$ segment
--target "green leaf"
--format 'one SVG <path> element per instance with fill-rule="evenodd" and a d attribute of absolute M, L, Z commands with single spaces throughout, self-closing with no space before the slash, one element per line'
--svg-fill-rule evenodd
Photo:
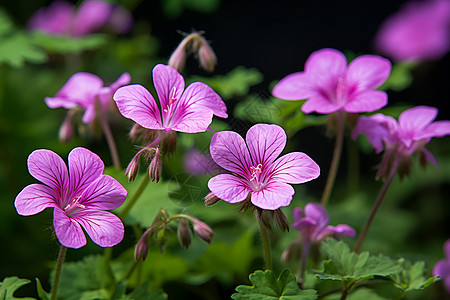
<path fill-rule="evenodd" d="M 411 71 L 417 66 L 417 63 L 399 63 L 393 65 L 392 70 L 390 76 L 386 82 L 378 89 L 383 90 L 387 90 L 389 89 L 395 91 L 401 91 L 407 88 L 412 84 L 413 78 Z"/>
<path fill-rule="evenodd" d="M 368 252 L 359 253 L 351 252 L 349 246 L 343 241 L 337 241 L 333 239 L 328 239 L 321 245 L 323 253 L 328 257 L 328 260 L 324 261 L 324 270 L 323 272 L 311 270 L 310 272 L 314 274 L 320 279 L 337 280 L 349 283 L 357 281 L 367 280 L 377 276 L 386 276 L 395 274 L 401 271 L 401 267 L 397 265 L 389 258 L 383 255 L 375 256 L 370 256 Z"/>
<path fill-rule="evenodd" d="M 4 63 L 8 64 L 13 67 L 18 68 L 23 66 L 25 62 L 37 63 L 41 63 L 46 61 L 47 57 L 44 51 L 40 49 L 35 46 L 27 35 L 23 33 L 17 32 L 19 33 L 13 33 L 6 36 L 0 36 L 0 64 Z"/>
<path fill-rule="evenodd" d="M 239 300 L 249 299 L 250 300 L 271 300 L 275 299 L 292 300 L 312 300 L 317 299 L 317 292 L 314 290 L 302 290 L 298 288 L 296 278 L 289 270 L 286 269 L 276 278 L 272 270 L 261 271 L 257 271 L 249 276 L 251 282 L 254 286 L 245 286 L 241 285 L 236 288 L 237 293 L 232 294 L 232 299 Z"/>
<path fill-rule="evenodd" d="M 36 282 L 37 290 L 38 295 L 41 300 L 48 300 L 49 298 L 49 293 L 46 292 L 42 286 L 41 282 L 40 282 L 39 278 L 36 278 Z"/>
<path fill-rule="evenodd" d="M 8 15 L 4 10 L 0 8 L 0 35 L 2 35 L 9 32 L 13 30 L 14 26 L 11 20 Z"/>
<path fill-rule="evenodd" d="M 394 281 L 394 285 L 405 293 L 416 290 L 421 290 L 429 286 L 438 280 L 438 276 L 426 278 L 424 275 L 425 271 L 425 261 L 419 261 L 413 264 L 409 261 L 405 259 L 401 258 L 397 260 L 397 263 L 402 269 L 400 273 L 390 276 L 390 279 Z"/>
<path fill-rule="evenodd" d="M 0 281 L 0 300 L 20 299 L 23 300 L 33 300 L 34 298 L 27 297 L 25 298 L 17 298 L 13 295 L 16 291 L 16 290 L 25 285 L 31 282 L 27 279 L 21 279 L 17 277 L 13 276 L 15 277 L 9 277 L 5 278 L 1 283 Z"/>
<path fill-rule="evenodd" d="M 156 300 L 167 300 L 167 294 L 165 293 L 161 290 L 149 291 L 149 285 L 147 281 L 140 286 L 132 291 L 129 295 L 125 295 L 119 300 L 145 300 L 149 299 Z"/>
<path fill-rule="evenodd" d="M 34 32 L 32 35 L 32 41 L 37 45 L 41 47 L 49 52 L 54 52 L 62 54 L 73 53 L 79 53 L 88 50 L 94 50 L 106 44 L 108 40 L 108 36 L 105 34 L 93 34 L 83 37 L 79 38 L 75 38 L 62 36 L 50 35 L 40 32 Z"/>

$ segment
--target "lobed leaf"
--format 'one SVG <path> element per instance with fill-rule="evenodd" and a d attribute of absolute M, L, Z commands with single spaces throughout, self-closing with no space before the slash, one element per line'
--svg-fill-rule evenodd
<path fill-rule="evenodd" d="M 402 269 L 401 272 L 391 275 L 390 278 L 394 283 L 395 286 L 405 293 L 416 290 L 422 290 L 432 284 L 438 280 L 438 276 L 426 277 L 424 276 L 425 270 L 425 261 L 420 261 L 413 263 L 405 259 L 401 258 L 397 260 L 398 267 L 399 265 Z"/>
<path fill-rule="evenodd" d="M 13 299 L 30 300 L 34 300 L 34 298 L 27 297 L 25 298 L 17 298 L 13 295 L 19 288 L 31 282 L 27 279 L 21 279 L 17 277 L 13 276 L 15 277 L 9 277 L 5 278 L 1 283 L 0 281 L 0 300 L 9 300 Z"/>

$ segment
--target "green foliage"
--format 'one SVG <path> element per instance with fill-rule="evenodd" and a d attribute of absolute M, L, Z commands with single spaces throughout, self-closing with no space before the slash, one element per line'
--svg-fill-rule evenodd
<path fill-rule="evenodd" d="M 27 279 L 21 279 L 17 277 L 13 276 L 15 277 L 9 277 L 5 278 L 1 283 L 0 281 L 0 300 L 9 300 L 14 299 L 29 300 L 33 300 L 34 298 L 27 297 L 25 298 L 17 298 L 13 295 L 16 291 L 16 290 L 25 285 L 31 282 Z"/>
<path fill-rule="evenodd" d="M 75 53 L 79 53 L 88 50 L 93 50 L 97 49 L 106 44 L 108 40 L 108 36 L 104 34 L 94 34 L 88 35 L 84 37 L 77 38 L 62 36 L 51 35 L 39 32 L 34 32 L 32 36 L 32 41 L 37 45 L 41 47 L 47 51 L 62 54 Z"/>
<path fill-rule="evenodd" d="M 179 17 L 185 9 L 189 9 L 203 13 L 210 13 L 214 12 L 218 8 L 220 4 L 220 0 L 162 0 L 161 2 L 163 11 L 168 17 L 173 18 Z"/>
<path fill-rule="evenodd" d="M 36 278 L 36 283 L 37 291 L 38 295 L 41 300 L 48 300 L 49 298 L 49 293 L 46 292 L 43 287 L 39 279 L 40 278 Z"/>
<path fill-rule="evenodd" d="M 140 286 L 132 291 L 132 292 L 117 299 L 120 300 L 145 300 L 149 299 L 156 300 L 166 300 L 167 298 L 167 294 L 166 294 L 161 290 L 149 291 L 148 288 L 149 284 L 146 282 Z"/>
<path fill-rule="evenodd" d="M 393 65 L 391 73 L 389 79 L 378 89 L 385 90 L 401 91 L 407 88 L 412 84 L 413 78 L 411 71 L 415 68 L 417 64 L 413 63 L 398 63 Z"/>
<path fill-rule="evenodd" d="M 413 264 L 413 263 L 405 259 L 401 258 L 396 262 L 402 269 L 400 273 L 391 275 L 390 278 L 394 283 L 394 285 L 398 288 L 404 293 L 416 290 L 422 290 L 437 281 L 438 276 L 428 278 L 424 276 L 425 270 L 425 261 L 418 261 Z"/>
<path fill-rule="evenodd" d="M 371 256 L 367 251 L 360 254 L 351 251 L 348 245 L 343 241 L 337 241 L 333 239 L 329 239 L 320 245 L 323 252 L 328 259 L 323 264 L 324 268 L 324 272 L 316 271 L 309 271 L 321 279 L 325 279 L 343 281 L 347 284 L 359 281 L 371 279 L 376 276 L 380 276 L 384 277 L 390 275 L 398 273 L 401 271 L 401 267 L 397 265 L 389 258 L 383 255 L 375 256 Z"/>
<path fill-rule="evenodd" d="M 251 282 L 254 286 L 245 286 L 241 285 L 236 288 L 237 293 L 232 294 L 232 299 L 239 300 L 249 299 L 250 300 L 272 300 L 276 299 L 283 300 L 312 300 L 317 299 L 317 292 L 314 290 L 303 290 L 299 289 L 295 276 L 290 271 L 286 269 L 276 278 L 272 270 L 260 271 L 256 271 L 249 276 Z"/>

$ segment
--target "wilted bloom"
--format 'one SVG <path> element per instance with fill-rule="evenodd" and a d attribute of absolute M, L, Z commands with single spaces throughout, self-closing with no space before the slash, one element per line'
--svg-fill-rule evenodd
<path fill-rule="evenodd" d="M 93 33 L 97 31 L 107 23 L 117 32 L 122 33 L 130 29 L 132 22 L 132 17 L 130 12 L 126 11 L 123 7 L 99 0 L 87 0 L 82 2 L 80 6 L 76 9 L 72 4 L 64 1 L 55 1 L 49 7 L 38 10 L 31 18 L 28 25 L 31 30 L 37 30 L 54 35 L 65 35 L 73 37 L 81 37 Z"/>
<path fill-rule="evenodd" d="M 293 215 L 293 227 L 302 233 L 302 238 L 303 242 L 319 242 L 329 237 L 347 236 L 352 237 L 356 236 L 356 231 L 351 227 L 349 225 L 341 224 L 334 226 L 328 225 L 329 221 L 330 221 L 328 213 L 322 205 L 317 203 L 307 203 L 303 212 L 302 208 L 294 208 Z"/>
<path fill-rule="evenodd" d="M 130 85 L 118 89 L 114 96 L 114 98 L 121 113 L 125 117 L 131 119 L 144 128 L 158 130 L 171 131 L 171 130 L 190 133 L 203 132 L 207 130 L 209 125 L 212 121 L 213 114 L 226 119 L 227 116 L 225 104 L 218 94 L 205 84 L 200 82 L 195 82 L 191 84 L 184 90 L 185 84 L 183 77 L 173 67 L 159 64 L 153 68 L 153 81 L 159 99 L 161 110 L 153 97 L 146 88 L 140 85 Z"/>
<path fill-rule="evenodd" d="M 395 14 L 389 17 L 380 27 L 375 39 L 375 45 L 377 50 L 397 61 L 418 61 L 439 59 L 447 53 L 450 49 L 450 1 L 446 0 L 430 0 L 426 1 L 412 1 L 406 4 Z"/>
<path fill-rule="evenodd" d="M 315 112 L 323 114 L 328 114 L 341 110 L 350 113 L 370 112 L 381 108 L 387 104 L 387 93 L 375 89 L 385 82 L 391 73 L 391 64 L 389 60 L 376 55 L 365 55 L 357 57 L 347 66 L 347 59 L 343 53 L 334 49 L 322 49 L 312 53 L 306 61 L 304 71 L 291 74 L 282 79 L 273 89 L 272 94 L 276 97 L 287 100 L 295 100 L 308 99 L 301 108 L 304 113 L 310 113 Z"/>
<path fill-rule="evenodd" d="M 58 91 L 54 97 L 46 97 L 45 101 L 48 107 L 53 108 L 62 107 L 68 109 L 72 109 L 79 106 L 85 110 L 82 120 L 85 123 L 90 123 L 96 116 L 96 107 L 98 106 L 104 111 L 106 111 L 114 93 L 119 87 L 130 83 L 131 79 L 130 75 L 128 73 L 124 73 L 113 83 L 108 87 L 104 87 L 103 79 L 91 73 L 79 72 L 72 75 L 62 88 Z"/>
<path fill-rule="evenodd" d="M 201 175 L 210 174 L 214 175 L 220 173 L 222 170 L 214 161 L 209 154 L 200 152 L 197 148 L 192 148 L 185 154 L 184 161 L 184 168 L 186 172 L 192 175 Z"/>
<path fill-rule="evenodd" d="M 438 109 L 433 107 L 423 106 L 418 106 L 406 110 L 399 115 L 398 123 L 393 117 L 380 114 L 376 114 L 369 117 L 361 116 L 358 121 L 353 131 L 352 136 L 354 140 L 360 134 L 366 134 L 370 143 L 378 153 L 385 149 L 385 155 L 377 177 L 384 177 L 388 171 L 393 159 L 397 158 L 409 164 L 410 157 L 415 151 L 420 153 L 422 166 L 429 162 L 437 166 L 437 163 L 433 155 L 423 147 L 434 137 L 441 137 L 450 134 L 450 121 L 439 121 L 433 122 L 437 115 Z M 404 166 L 406 170 L 402 175 L 408 175 L 408 166 Z"/>
<path fill-rule="evenodd" d="M 116 245 L 122 240 L 124 233 L 124 227 L 120 219 L 112 213 L 104 211 L 114 209 L 122 205 L 125 200 L 127 192 L 115 179 L 107 175 L 103 175 L 104 165 L 101 159 L 95 154 L 84 148 L 74 148 L 69 155 L 69 171 L 63 160 L 56 154 L 49 150 L 37 150 L 31 153 L 28 159 L 28 168 L 31 175 L 44 184 L 32 184 L 24 188 L 15 199 L 15 206 L 18 213 L 25 216 L 34 215 L 49 207 L 54 207 L 54 227 L 56 235 L 62 245 L 72 248 L 80 248 L 86 244 L 86 239 L 81 226 L 84 228 L 94 242 L 103 247 L 110 247 Z"/>
<path fill-rule="evenodd" d="M 247 131 L 246 141 L 237 133 L 230 131 L 217 132 L 211 139 L 210 152 L 213 160 L 219 165 L 233 174 L 221 174 L 210 179 L 208 186 L 214 195 L 223 200 L 230 203 L 236 203 L 246 200 L 247 196 L 251 193 L 250 199 L 252 204 L 263 209 L 274 210 L 282 206 L 287 206 L 291 202 L 294 190 L 290 184 L 297 184 L 309 181 L 318 177 L 320 172 L 319 166 L 306 154 L 299 152 L 290 153 L 276 159 L 284 148 L 286 143 L 286 135 L 283 129 L 278 125 L 256 124 Z"/>
<path fill-rule="evenodd" d="M 440 260 L 434 265 L 432 273 L 433 276 L 440 276 L 441 278 L 444 282 L 445 287 L 448 293 L 450 293 L 450 239 L 445 242 L 444 246 L 444 250 L 445 258 Z"/>

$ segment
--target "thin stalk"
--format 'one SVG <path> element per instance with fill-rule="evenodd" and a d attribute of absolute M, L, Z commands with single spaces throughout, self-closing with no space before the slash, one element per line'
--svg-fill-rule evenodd
<path fill-rule="evenodd" d="M 56 300 L 57 298 L 57 293 L 59 282 L 62 267 L 67 249 L 65 246 L 61 245 L 58 256 L 55 273 L 54 275 L 51 293 L 50 298 L 50 300 Z"/>
<path fill-rule="evenodd" d="M 328 202 L 331 192 L 333 188 L 337 172 L 342 151 L 344 134 L 344 129 L 345 117 L 344 112 L 338 110 L 337 115 L 337 127 L 335 147 L 333 153 L 332 161 L 330 167 L 326 184 L 322 196 L 321 203 L 324 208 Z"/>
<path fill-rule="evenodd" d="M 147 172 L 147 174 L 142 181 L 137 190 L 133 196 L 124 208 L 119 214 L 119 216 L 122 220 L 126 217 L 133 206 L 139 198 L 143 192 L 150 181 L 150 178 Z"/>
<path fill-rule="evenodd" d="M 358 192 L 359 184 L 359 175 L 360 177 L 359 170 L 360 167 L 359 162 L 359 149 L 357 143 L 350 139 L 347 139 L 347 159 L 348 163 L 347 180 L 347 190 L 350 195 L 354 194 Z"/>
<path fill-rule="evenodd" d="M 389 174 L 379 192 L 377 196 L 376 200 L 369 216 L 363 228 L 358 237 L 354 250 L 356 252 L 358 252 L 367 233 L 376 213 L 381 205 L 386 194 L 397 172 L 398 167 L 400 162 L 398 157 L 396 157 L 393 162 Z"/>
<path fill-rule="evenodd" d="M 101 124 L 103 131 L 105 135 L 114 165 L 117 169 L 122 170 L 121 166 L 119 156 L 115 142 L 108 122 L 106 112 L 102 111 L 100 114 Z"/>
<path fill-rule="evenodd" d="M 310 247 L 310 241 L 305 241 L 304 244 L 304 248 L 302 256 L 301 265 L 301 271 L 298 282 L 300 284 L 301 288 L 303 288 L 305 272 L 306 270 L 306 264 L 308 259 Z"/>
<path fill-rule="evenodd" d="M 263 243 L 264 256 L 265 266 L 265 270 L 272 270 L 272 259 L 270 241 L 267 228 L 266 227 L 260 219 L 258 216 L 257 219 L 260 229 L 262 239 Z"/>

